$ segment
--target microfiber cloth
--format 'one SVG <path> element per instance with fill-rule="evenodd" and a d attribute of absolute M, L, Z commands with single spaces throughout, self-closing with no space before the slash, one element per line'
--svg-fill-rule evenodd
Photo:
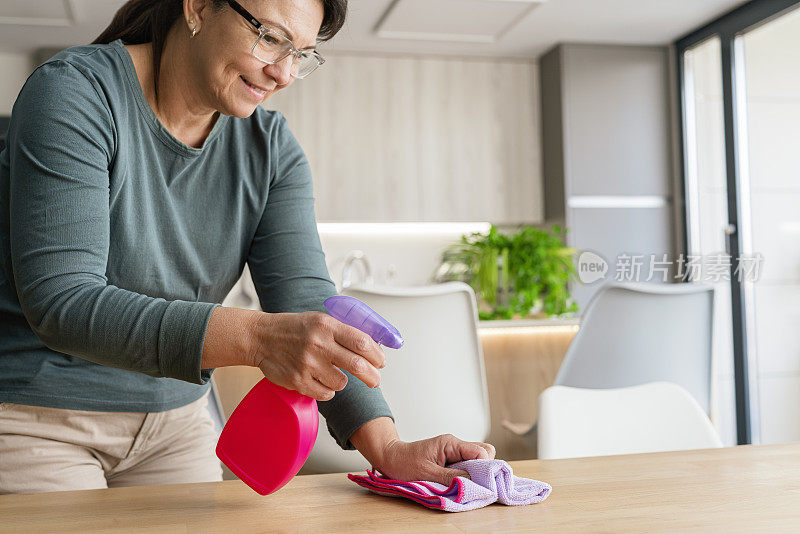
<path fill-rule="evenodd" d="M 453 512 L 473 510 L 497 502 L 507 505 L 524 505 L 538 503 L 546 499 L 553 489 L 549 484 L 535 480 L 514 476 L 511 466 L 503 460 L 469 460 L 451 464 L 446 467 L 467 471 L 471 478 L 455 477 L 449 486 L 433 482 L 425 481 L 404 482 L 384 477 L 369 469 L 366 475 L 347 474 L 349 479 L 377 494 L 396 497 L 404 497 L 430 508 Z"/>

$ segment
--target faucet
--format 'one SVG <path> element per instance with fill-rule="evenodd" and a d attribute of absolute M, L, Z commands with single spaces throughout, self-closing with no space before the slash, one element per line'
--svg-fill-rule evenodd
<path fill-rule="evenodd" d="M 371 285 L 374 283 L 370 265 L 363 251 L 359 250 L 353 250 L 348 253 L 345 259 L 342 274 L 342 289 L 346 288 L 352 285 L 351 278 L 351 270 L 354 263 L 359 262 L 363 265 L 365 280 L 364 280 L 366 284 Z"/>

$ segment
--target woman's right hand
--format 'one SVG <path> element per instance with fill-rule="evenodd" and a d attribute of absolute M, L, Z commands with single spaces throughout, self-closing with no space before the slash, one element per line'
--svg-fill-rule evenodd
<path fill-rule="evenodd" d="M 385 367 L 385 356 L 381 347 L 368 335 L 321 312 L 306 312 L 302 313 L 259 313 L 251 330 L 253 360 L 267 378 L 274 383 L 321 401 L 329 400 L 347 385 L 347 376 L 339 369 L 344 369 L 360 379 L 370 387 L 378 387 L 380 383 L 380 368 Z"/>

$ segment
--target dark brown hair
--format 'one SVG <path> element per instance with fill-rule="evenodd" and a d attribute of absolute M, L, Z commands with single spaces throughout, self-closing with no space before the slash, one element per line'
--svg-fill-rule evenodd
<path fill-rule="evenodd" d="M 118 39 L 127 44 L 152 43 L 153 52 L 154 80 L 156 100 L 158 99 L 158 82 L 162 56 L 168 33 L 175 22 L 183 14 L 183 0 L 128 0 L 116 13 L 108 26 L 91 44 L 107 44 Z M 324 14 L 318 37 L 318 41 L 328 41 L 341 29 L 345 21 L 347 9 L 347 0 L 319 0 L 323 3 Z M 212 7 L 218 11 L 227 7 L 227 0 L 211 0 Z"/>

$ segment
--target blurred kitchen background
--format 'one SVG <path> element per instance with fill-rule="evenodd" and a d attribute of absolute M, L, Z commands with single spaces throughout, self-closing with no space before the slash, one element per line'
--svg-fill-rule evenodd
<path fill-rule="evenodd" d="M 490 439 L 503 445 L 506 458 L 525 457 L 525 425 L 535 420 L 537 395 L 551 384 L 572 338 L 581 330 L 581 314 L 604 282 L 682 282 L 686 267 L 677 258 L 703 257 L 699 281 L 715 288 L 711 418 L 724 444 L 800 440 L 800 128 L 800 12 L 792 1 L 681 0 L 350 0 L 349 20 L 340 34 L 320 47 L 326 65 L 263 105 L 282 112 L 309 158 L 315 182 L 316 212 L 330 274 L 339 288 L 425 285 L 452 280 L 468 281 L 477 293 L 491 417 Z M 119 0 L 1 0 L 0 5 L 0 117 L 10 115 L 16 95 L 33 69 L 61 48 L 93 41 L 123 2 Z M 512 260 L 495 247 L 493 287 L 481 286 L 472 264 L 451 247 L 473 233 L 487 234 L 493 224 L 500 235 L 525 235 L 532 254 L 558 236 L 574 270 L 564 279 L 565 307 L 547 309 L 540 297 L 521 314 L 502 307 L 503 277 Z M 257 308 L 259 302 L 246 273 L 225 304 Z M 579 258 L 596 258 L 608 266 L 600 280 L 585 283 Z M 754 278 L 735 279 L 743 257 L 760 258 Z M 623 328 L 628 319 L 623 309 L 616 318 Z"/>

